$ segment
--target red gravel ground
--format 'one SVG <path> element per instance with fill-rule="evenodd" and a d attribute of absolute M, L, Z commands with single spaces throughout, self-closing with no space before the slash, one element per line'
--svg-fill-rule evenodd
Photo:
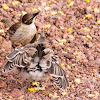
<path fill-rule="evenodd" d="M 66 91 L 66 95 L 61 95 L 62 91 L 58 89 L 59 88 L 54 85 L 52 78 L 45 83 L 46 87 L 47 88 L 43 91 L 41 91 L 43 90 L 30 92 L 27 88 L 30 88 L 30 85 L 28 85 L 27 81 L 19 80 L 17 76 L 18 76 L 17 71 L 15 75 L 15 71 L 9 73 L 3 74 L 1 70 L 5 64 L 4 58 L 10 53 L 11 43 L 9 39 L 9 35 L 7 32 L 7 28 L 1 21 L 0 24 L 0 100 L 50 100 L 54 99 L 61 100 L 100 100 L 100 1 L 98 0 L 44 0 L 18 0 L 18 4 L 15 2 L 11 2 L 16 0 L 0 0 L 0 20 L 4 18 L 8 18 L 15 22 L 19 21 L 23 14 L 23 11 L 28 12 L 36 12 L 40 10 L 41 10 L 41 12 L 37 17 L 35 22 L 38 28 L 38 32 L 41 33 L 43 30 L 43 25 L 45 26 L 44 27 L 48 42 L 50 43 L 50 48 L 54 49 L 54 53 L 58 55 L 60 59 L 59 61 L 61 65 L 66 72 L 67 77 L 70 85 Z M 53 93 L 57 93 L 58 97 L 50 96 L 50 94 L 55 94 Z M 3 5 L 6 4 L 7 6 Z"/>

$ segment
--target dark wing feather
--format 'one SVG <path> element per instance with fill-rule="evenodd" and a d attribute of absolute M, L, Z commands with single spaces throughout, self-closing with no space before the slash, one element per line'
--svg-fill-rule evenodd
<path fill-rule="evenodd" d="M 18 49 L 14 51 L 7 56 L 8 61 L 4 67 L 3 70 L 3 72 L 7 72 L 11 70 L 15 67 L 21 67 L 22 68 L 27 67 L 27 64 L 28 66 L 30 62 L 31 64 L 32 55 L 34 55 L 36 51 L 36 49 L 32 47 L 32 49 L 31 47 L 27 49 L 28 45 L 27 47 L 21 49 L 21 48 Z M 32 50 L 31 55 L 30 52 L 28 50 L 31 49 Z M 29 44 L 29 46 L 30 46 L 30 45 Z"/>
<path fill-rule="evenodd" d="M 14 35 L 14 34 L 19 27 L 21 26 L 21 22 L 19 22 L 14 24 L 9 28 L 8 32 L 10 35 Z"/>
<path fill-rule="evenodd" d="M 66 73 L 65 72 L 56 61 L 57 60 L 53 58 L 55 58 L 53 55 L 52 59 L 51 66 L 49 69 L 49 72 L 51 76 L 53 76 L 55 82 L 62 90 L 66 90 L 66 89 L 69 85 L 68 81 L 66 77 Z"/>
<path fill-rule="evenodd" d="M 5 25 L 5 27 L 11 27 L 14 23 L 14 22 L 10 20 L 12 19 L 7 18 L 3 19 L 0 21 L 3 22 Z"/>
<path fill-rule="evenodd" d="M 19 50 L 15 50 L 15 51 L 9 54 L 6 58 L 9 59 L 13 59 L 18 53 L 19 55 Z"/>

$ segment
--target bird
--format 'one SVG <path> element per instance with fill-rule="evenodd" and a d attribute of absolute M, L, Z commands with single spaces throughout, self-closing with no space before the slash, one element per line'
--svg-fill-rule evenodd
<path fill-rule="evenodd" d="M 12 23 L 10 23 L 5 25 L 9 25 L 10 27 L 7 31 L 9 33 L 9 37 L 12 43 L 12 47 L 15 48 L 16 47 L 16 43 L 20 43 L 23 47 L 24 46 L 29 43 L 34 43 L 32 42 L 36 41 L 37 37 L 37 31 L 36 27 L 34 23 L 35 21 L 35 17 L 40 13 L 38 12 L 34 13 L 28 13 L 23 16 L 21 20 L 21 21 L 18 22 L 14 24 Z M 8 19 L 8 21 L 3 19 L 2 22 L 6 23 L 10 21 Z M 8 24 L 11 24 L 11 27 L 10 25 Z"/>
<path fill-rule="evenodd" d="M 58 56 L 53 54 L 53 50 L 49 48 L 51 47 L 50 46 L 48 42 L 46 41 L 44 33 L 42 33 L 39 39 L 33 43 L 31 44 L 27 44 L 26 46 L 18 48 L 15 48 L 15 50 L 9 54 L 6 58 L 8 60 L 4 67 L 3 66 L 2 72 L 5 73 L 9 72 L 15 68 L 17 68 L 19 71 L 21 76 L 26 79 L 28 80 L 39 81 L 41 82 L 47 80 L 51 76 L 53 77 L 54 81 L 61 90 L 66 90 L 69 85 L 69 83 L 67 79 L 66 74 L 62 67 L 61 67 L 59 63 L 59 59 Z"/>

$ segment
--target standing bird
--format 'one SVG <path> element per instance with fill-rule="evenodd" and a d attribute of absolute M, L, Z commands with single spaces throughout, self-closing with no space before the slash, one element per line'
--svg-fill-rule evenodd
<path fill-rule="evenodd" d="M 28 13 L 23 16 L 21 21 L 19 21 L 19 22 L 12 25 L 11 26 L 8 31 L 9 35 L 10 35 L 10 39 L 12 43 L 12 47 L 14 48 L 16 43 L 19 43 L 23 45 L 21 46 L 24 46 L 29 43 L 33 43 L 37 38 L 37 33 L 36 35 L 37 31 L 36 27 L 34 23 L 35 22 L 35 18 L 39 13 L 38 11 L 37 13 L 33 13 L 32 15 L 32 13 Z M 4 20 L 1 21 L 5 23 L 10 21 Z"/>
<path fill-rule="evenodd" d="M 29 44 L 23 47 L 17 48 L 13 52 L 9 54 L 6 58 L 8 61 L 4 67 L 3 70 L 4 74 L 6 72 L 8 72 L 14 68 L 15 66 L 20 72 L 22 77 L 26 78 L 26 79 L 38 81 L 42 81 L 46 80 L 49 76 L 50 74 L 54 79 L 55 83 L 57 84 L 60 89 L 65 90 L 66 90 L 69 85 L 67 80 L 65 71 L 61 68 L 58 61 L 58 57 L 57 56 L 52 54 L 53 52 L 54 51 L 50 49 L 48 44 L 45 40 L 45 37 L 44 32 L 39 39 L 34 43 L 33 44 Z"/>

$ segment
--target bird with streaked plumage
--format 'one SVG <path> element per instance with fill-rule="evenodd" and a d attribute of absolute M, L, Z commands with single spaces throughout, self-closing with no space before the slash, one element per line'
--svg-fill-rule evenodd
<path fill-rule="evenodd" d="M 6 64 L 3 69 L 4 74 L 5 73 L 8 72 L 16 67 L 20 72 L 21 73 L 20 75 L 26 79 L 38 81 L 44 81 L 49 78 L 50 74 L 54 79 L 54 82 L 57 84 L 60 89 L 65 90 L 66 90 L 69 85 L 68 80 L 67 80 L 65 71 L 61 68 L 59 63 L 58 61 L 58 57 L 55 55 L 53 55 L 53 49 L 52 51 L 49 47 L 49 44 L 46 42 L 44 33 L 42 33 L 40 37 L 36 42 L 32 44 L 28 44 L 25 46 L 24 47 L 16 48 L 15 51 L 14 51 L 7 56 L 6 59 L 8 60 Z"/>

